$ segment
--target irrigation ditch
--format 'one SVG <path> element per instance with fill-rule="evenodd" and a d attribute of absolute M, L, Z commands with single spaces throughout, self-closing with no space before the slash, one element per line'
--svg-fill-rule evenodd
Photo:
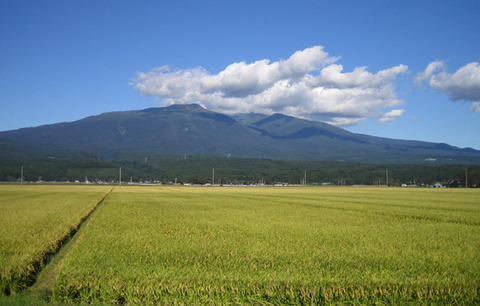
<path fill-rule="evenodd" d="M 0 299 L 0 305 L 23 304 L 32 302 L 39 303 L 49 303 L 53 290 L 57 274 L 57 269 L 62 260 L 78 238 L 81 231 L 88 223 L 98 208 L 107 198 L 111 194 L 115 187 L 112 187 L 94 206 L 86 215 L 79 219 L 77 223 L 68 231 L 69 232 L 54 243 L 54 248 L 47 252 L 38 260 L 32 263 L 34 268 L 31 273 L 26 279 L 25 284 L 25 289 L 21 292 L 15 295 L 11 295 L 11 289 L 6 287 L 6 296 Z"/>

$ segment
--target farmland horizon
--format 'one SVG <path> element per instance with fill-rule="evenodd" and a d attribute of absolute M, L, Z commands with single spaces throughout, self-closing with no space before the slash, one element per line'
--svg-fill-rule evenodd
<path fill-rule="evenodd" d="M 16 222 L 20 206 L 34 214 L 25 219 L 28 223 L 4 227 L 0 235 L 0 251 L 5 254 L 13 251 L 12 247 L 20 232 L 40 229 L 29 225 L 38 222 L 35 212 L 42 207 L 48 224 L 50 218 L 62 211 L 72 216 L 56 230 L 57 234 L 45 236 L 47 240 L 32 249 L 32 258 L 46 254 L 43 248 L 65 235 L 73 237 L 64 242 L 50 259 L 37 266 L 38 281 L 29 290 L 20 278 L 12 283 L 6 279 L 11 270 L 2 271 L 2 291 L 8 295 L 0 298 L 0 304 L 23 303 L 224 303 L 230 301 L 248 303 L 373 302 L 442 304 L 451 301 L 474 303 L 479 301 L 478 290 L 479 270 L 473 263 L 478 254 L 480 204 L 477 189 L 427 189 L 322 187 L 206 188 L 162 186 L 31 186 L 0 185 L 0 202 L 5 212 L 1 221 Z M 32 242 L 27 239 L 14 250 L 20 252 Z M 4 257 L 2 267 L 9 267 L 14 257 Z M 28 259 L 15 268 L 30 274 L 22 265 L 29 264 Z M 61 229 L 73 228 L 68 224 L 76 224 L 73 234 Z M 63 197 L 62 205 L 53 204 Z M 49 232 L 54 228 L 47 227 L 41 231 Z M 85 191 L 91 200 L 85 201 Z"/>

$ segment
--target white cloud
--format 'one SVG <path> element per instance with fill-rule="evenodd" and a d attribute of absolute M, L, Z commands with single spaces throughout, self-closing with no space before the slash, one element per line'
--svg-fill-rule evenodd
<path fill-rule="evenodd" d="M 480 112 L 480 102 L 474 102 L 471 107 L 470 110 L 473 112 Z"/>
<path fill-rule="evenodd" d="M 387 113 L 381 118 L 380 117 L 380 122 L 383 123 L 395 120 L 396 118 L 400 116 L 404 113 L 404 109 L 395 109 Z"/>
<path fill-rule="evenodd" d="M 397 99 L 393 82 L 397 75 L 407 72 L 409 68 L 403 64 L 374 73 L 369 72 L 366 67 L 355 68 L 352 72 L 343 72 L 343 66 L 336 63 L 340 58 L 329 56 L 320 45 L 293 53 L 288 59 L 271 62 L 267 59 L 251 63 L 239 62 L 231 64 L 218 74 L 212 74 L 202 68 L 179 70 L 171 70 L 167 65 L 145 73 L 138 73 L 132 83 L 144 96 L 159 96 L 168 105 L 175 104 L 198 103 L 212 110 L 227 113 L 255 112 L 269 114 L 278 112 L 309 119 L 320 120 L 339 125 L 352 125 L 368 118 L 377 119 L 381 122 L 391 121 L 401 115 L 403 111 L 389 109 L 404 103 Z"/>
<path fill-rule="evenodd" d="M 429 86 L 437 90 L 445 92 L 452 101 L 460 101 L 460 100 L 473 102 L 471 109 L 472 112 L 480 112 L 480 64 L 477 62 L 470 63 L 458 69 L 455 73 L 451 74 L 444 71 L 438 72 L 438 70 L 444 70 L 445 66 L 443 62 L 438 61 L 429 64 L 424 72 L 419 74 L 415 80 L 417 84 L 421 84 L 421 81 L 428 80 Z"/>
<path fill-rule="evenodd" d="M 414 82 L 417 87 L 421 86 L 422 82 L 428 79 L 435 73 L 439 70 L 444 69 L 445 66 L 443 61 L 437 61 L 430 63 L 427 67 L 424 72 L 418 74 L 414 81 Z"/>

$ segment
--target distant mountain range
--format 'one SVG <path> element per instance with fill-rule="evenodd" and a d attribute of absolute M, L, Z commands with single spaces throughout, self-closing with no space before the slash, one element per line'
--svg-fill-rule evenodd
<path fill-rule="evenodd" d="M 230 156 L 292 160 L 343 161 L 365 163 L 382 163 L 413 164 L 417 163 L 452 164 L 480 164 L 480 151 L 469 148 L 459 148 L 448 144 L 383 138 L 353 133 L 324 123 L 305 120 L 281 114 L 268 115 L 256 114 L 242 114 L 230 116 L 207 110 L 196 104 L 147 109 L 134 111 L 110 112 L 72 122 L 65 122 L 29 128 L 0 132 L 0 141 L 1 151 L 18 150 L 19 146 L 56 148 L 87 151 L 108 157 L 113 157 L 128 153 L 140 153 L 162 155 L 179 155 Z"/>

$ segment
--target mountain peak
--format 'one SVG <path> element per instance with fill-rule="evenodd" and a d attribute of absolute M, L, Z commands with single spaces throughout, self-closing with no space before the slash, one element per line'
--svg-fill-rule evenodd
<path fill-rule="evenodd" d="M 205 108 L 198 104 L 194 103 L 190 104 L 173 104 L 169 106 L 165 107 L 165 109 L 174 110 L 206 110 Z"/>
<path fill-rule="evenodd" d="M 271 115 L 256 122 L 255 125 L 259 126 L 261 125 L 265 125 L 265 124 L 280 120 L 284 122 L 288 122 L 298 118 L 288 116 L 280 113 L 276 113 L 272 115 Z"/>
<path fill-rule="evenodd" d="M 153 113 L 162 112 L 167 112 L 171 111 L 180 112 L 202 111 L 208 111 L 200 105 L 198 104 L 192 103 L 194 104 L 174 104 L 169 106 L 163 107 L 154 107 L 142 110 L 145 112 Z"/>

